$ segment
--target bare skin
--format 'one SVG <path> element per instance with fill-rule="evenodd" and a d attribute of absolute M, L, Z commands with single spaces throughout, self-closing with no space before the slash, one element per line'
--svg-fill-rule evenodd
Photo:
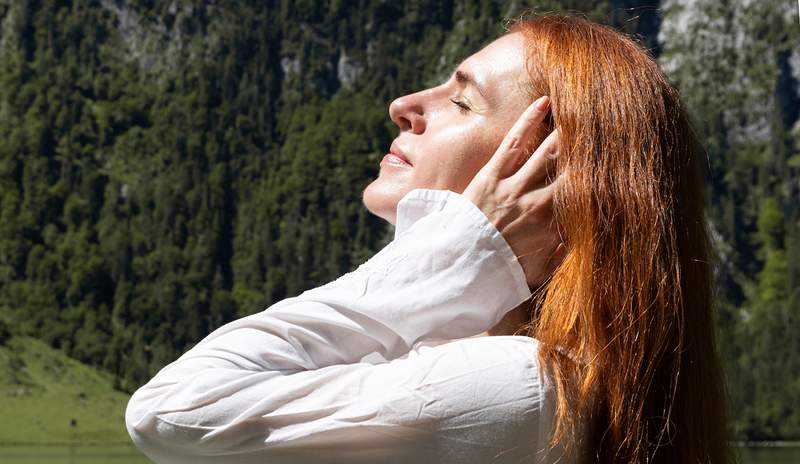
<path fill-rule="evenodd" d="M 524 41 L 519 33 L 504 35 L 461 63 L 449 80 L 438 86 L 396 99 L 390 106 L 390 115 L 401 131 L 381 165 L 380 176 L 364 190 L 364 204 L 370 211 L 395 224 L 397 203 L 404 195 L 415 188 L 441 189 L 461 193 L 481 209 L 500 232 L 515 253 L 531 288 L 539 287 L 560 261 L 563 249 L 553 221 L 552 201 L 556 183 L 550 176 L 557 153 L 557 131 L 548 136 L 529 158 L 523 149 L 529 137 L 543 120 L 549 109 L 549 99 L 543 97 L 531 104 L 522 89 L 524 84 Z M 508 313 L 487 335 L 509 335 L 529 319 L 529 303 L 525 302 Z"/>
<path fill-rule="evenodd" d="M 481 336 L 514 335 L 523 325 L 529 322 L 530 318 L 529 307 L 530 309 L 530 302 L 526 301 L 517 306 L 516 308 L 508 312 L 500 322 L 487 331 L 481 334 Z"/>
<path fill-rule="evenodd" d="M 533 288 L 541 286 L 562 260 L 566 249 L 560 239 L 552 214 L 553 197 L 558 179 L 551 179 L 550 173 L 554 172 L 554 163 L 558 155 L 558 130 L 552 132 L 528 158 L 523 149 L 533 132 L 543 121 L 549 107 L 549 101 L 546 96 L 537 100 L 527 108 L 514 125 L 487 164 L 480 170 L 462 194 L 481 209 L 500 232 L 514 251 L 525 273 L 529 286 Z M 526 301 L 507 313 L 501 321 L 488 331 L 486 335 L 511 335 L 530 320 L 531 302 Z"/>
<path fill-rule="evenodd" d="M 397 98 L 389 107 L 389 116 L 401 131 L 388 151 L 402 159 L 391 157 L 381 162 L 379 176 L 367 186 L 363 194 L 364 204 L 371 212 L 393 224 L 396 223 L 397 204 L 404 195 L 415 188 L 425 188 L 463 192 L 470 181 L 492 156 L 505 135 L 528 105 L 530 99 L 523 91 L 525 73 L 524 62 L 524 38 L 519 34 L 508 34 L 496 40 L 460 64 L 446 82 L 434 87 Z"/>

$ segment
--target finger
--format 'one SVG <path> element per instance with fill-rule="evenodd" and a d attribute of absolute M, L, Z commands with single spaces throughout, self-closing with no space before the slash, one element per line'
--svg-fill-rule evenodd
<path fill-rule="evenodd" d="M 547 136 L 534 152 L 512 177 L 517 182 L 527 187 L 533 187 L 551 182 L 555 178 L 559 148 L 559 133 L 557 128 Z"/>
<path fill-rule="evenodd" d="M 521 163 L 521 159 L 524 155 L 526 145 L 533 131 L 543 120 L 549 108 L 550 98 L 544 95 L 538 99 L 527 108 L 517 120 L 487 164 L 491 172 L 498 177 L 505 177 L 513 173 Z"/>
<path fill-rule="evenodd" d="M 528 211 L 535 211 L 539 214 L 552 212 L 554 199 L 559 186 L 564 182 L 564 175 L 559 175 L 554 179 L 546 184 L 530 189 L 520 197 L 519 202 L 523 210 Z"/>

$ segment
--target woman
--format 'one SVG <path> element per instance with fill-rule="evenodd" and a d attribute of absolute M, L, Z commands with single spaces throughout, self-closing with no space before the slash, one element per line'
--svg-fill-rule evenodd
<path fill-rule="evenodd" d="M 647 53 L 621 34 L 576 17 L 545 16 L 518 22 L 503 36 L 463 62 L 444 84 L 394 100 L 389 115 L 402 131 L 381 164 L 380 176 L 364 191 L 364 204 L 375 214 L 396 225 L 395 240 L 358 269 L 334 281 L 219 328 L 163 370 L 132 396 L 125 419 L 134 442 L 156 462 L 182 463 L 229 462 L 728 462 L 722 381 L 715 350 L 710 297 L 710 272 L 697 144 L 677 94 Z"/>

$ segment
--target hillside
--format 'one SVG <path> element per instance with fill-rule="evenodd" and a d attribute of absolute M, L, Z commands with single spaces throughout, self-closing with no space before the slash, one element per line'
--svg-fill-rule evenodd
<path fill-rule="evenodd" d="M 0 349 L 0 393 L 4 417 L 14 419 L 0 421 L 0 445 L 21 444 L 37 445 L 42 444 L 127 444 L 129 440 L 124 424 L 124 411 L 128 395 L 114 389 L 112 376 L 81 363 L 50 347 L 42 341 L 27 337 L 11 337 Z"/>
<path fill-rule="evenodd" d="M 97 417 L 121 418 L 123 391 L 130 393 L 163 366 L 220 325 L 327 282 L 358 266 L 393 236 L 389 226 L 365 210 L 360 197 L 397 132 L 386 112 L 392 99 L 442 81 L 458 62 L 503 32 L 504 21 L 530 9 L 540 12 L 571 10 L 632 35 L 651 51 L 684 98 L 708 154 L 707 212 L 717 253 L 716 286 L 719 337 L 729 386 L 733 434 L 740 440 L 800 440 L 800 225 L 800 33 L 795 2 L 771 0 L 420 0 L 180 2 L 171 0 L 0 1 L 0 318 L 16 333 L 34 338 L 13 338 L 10 343 L 31 345 L 14 361 L 3 347 L 6 384 L 13 394 L 11 417 L 35 418 L 31 410 L 60 414 L 54 424 L 3 425 L 14 440 L 46 435 L 68 441 L 73 433 L 93 439 L 124 440 L 123 431 L 104 431 Z M 76 365 L 71 358 L 110 374 L 59 367 Z M 86 411 L 100 408 L 79 418 L 67 410 Z M 25 360 L 31 368 L 12 368 Z"/>

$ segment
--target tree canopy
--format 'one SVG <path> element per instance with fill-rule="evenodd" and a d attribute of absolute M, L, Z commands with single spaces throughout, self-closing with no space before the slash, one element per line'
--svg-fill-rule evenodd
<path fill-rule="evenodd" d="M 535 12 L 574 11 L 637 36 L 658 58 L 688 104 L 709 157 L 709 215 L 718 255 L 717 284 L 718 318 L 736 435 L 746 439 L 800 439 L 800 191 L 800 53 L 794 4 L 779 1 L 495 0 L 417 0 L 180 2 L 160 0 L 0 0 L 0 345 L 13 333 L 36 336 L 74 358 L 114 373 L 117 388 L 129 392 L 218 326 L 333 279 L 357 266 L 388 242 L 392 231 L 361 205 L 362 189 L 377 175 L 378 161 L 398 131 L 386 115 L 390 99 L 440 81 L 458 62 L 503 32 L 503 21 L 533 7 Z"/>

